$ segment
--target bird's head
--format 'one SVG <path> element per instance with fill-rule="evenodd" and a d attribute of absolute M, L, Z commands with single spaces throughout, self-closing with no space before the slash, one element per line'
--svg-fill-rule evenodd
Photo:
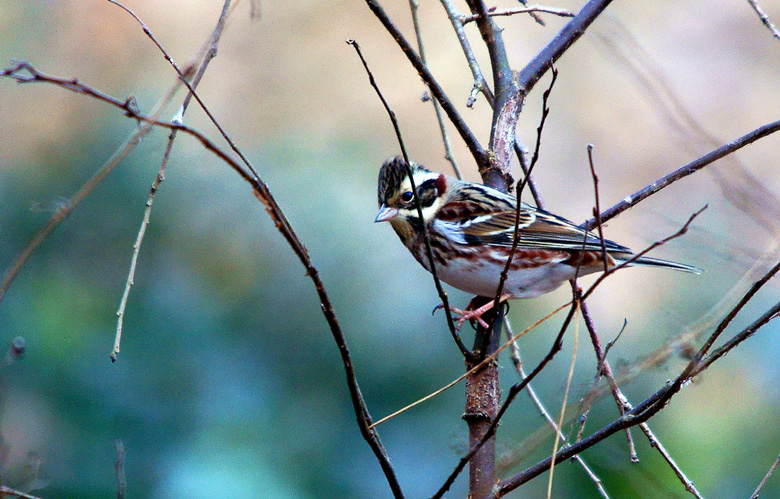
<path fill-rule="evenodd" d="M 378 181 L 378 196 L 379 212 L 374 222 L 406 222 L 419 221 L 419 216 L 406 163 L 401 156 L 387 160 L 380 169 Z M 410 167 L 422 210 L 423 218 L 426 222 L 431 220 L 441 206 L 447 189 L 447 178 L 442 174 L 430 171 L 412 162 Z"/>

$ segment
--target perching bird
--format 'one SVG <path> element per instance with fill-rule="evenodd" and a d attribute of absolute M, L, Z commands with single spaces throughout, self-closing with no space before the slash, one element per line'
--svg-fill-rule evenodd
<path fill-rule="evenodd" d="M 386 161 L 380 170 L 378 182 L 379 212 L 374 222 L 389 221 L 396 233 L 418 262 L 430 271 L 422 229 L 424 223 L 427 229 L 438 276 L 444 282 L 458 289 L 484 297 L 495 297 L 500 277 L 512 248 L 516 216 L 516 198 L 481 184 L 461 180 L 428 170 L 412 162 L 411 167 L 424 218 L 420 221 L 404 158 L 396 157 Z M 522 203 L 519 218 L 519 241 L 504 285 L 502 299 L 533 298 L 552 291 L 570 279 L 604 270 L 602 243 L 599 237 L 558 216 Z M 604 239 L 608 267 L 612 268 L 635 256 L 629 248 Z M 699 274 L 700 270 L 692 266 L 653 258 L 642 257 L 633 261 L 631 265 L 667 268 Z M 478 313 L 467 318 L 478 318 Z"/>

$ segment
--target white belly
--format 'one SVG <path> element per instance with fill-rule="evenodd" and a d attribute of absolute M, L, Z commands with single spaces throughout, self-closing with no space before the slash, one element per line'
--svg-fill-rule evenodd
<path fill-rule="evenodd" d="M 494 297 L 496 293 L 502 271 L 504 267 L 496 264 L 480 262 L 477 263 L 460 259 L 455 259 L 448 262 L 446 266 L 437 265 L 437 270 L 440 280 L 456 288 L 479 296 Z M 571 266 L 554 262 L 535 267 L 509 271 L 503 290 L 503 294 L 509 294 L 513 298 L 533 298 L 557 289 L 560 285 L 574 277 L 575 270 Z"/>

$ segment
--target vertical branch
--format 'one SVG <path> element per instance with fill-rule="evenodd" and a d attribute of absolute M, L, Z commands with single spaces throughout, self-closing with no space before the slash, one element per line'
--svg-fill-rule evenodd
<path fill-rule="evenodd" d="M 117 483 L 117 499 L 124 499 L 126 495 L 126 478 L 125 467 L 126 451 L 121 439 L 116 439 L 115 442 L 116 457 L 115 464 L 115 471 Z"/>
<path fill-rule="evenodd" d="M 473 13 L 479 15 L 476 21 L 481 35 L 488 49 L 493 75 L 495 96 L 490 137 L 490 147 L 489 164 L 480 165 L 480 173 L 486 185 L 505 192 L 513 182 L 509 169 L 515 142 L 515 130 L 523 97 L 518 90 L 513 73 L 509 66 L 505 47 L 500 30 L 488 13 L 487 8 L 482 0 L 467 0 L 468 4 Z"/>
<path fill-rule="evenodd" d="M 470 498 L 487 498 L 495 483 L 495 439 L 490 432 L 498 412 L 500 397 L 497 359 L 493 359 L 484 367 L 466 377 L 466 403 L 463 418 L 469 426 L 469 449 L 476 449 L 469 463 L 469 484 Z M 475 339 L 475 349 L 482 330 L 482 336 L 489 338 L 489 345 L 484 355 L 490 355 L 497 349 L 500 337 L 502 310 L 491 309 L 493 318 L 487 320 L 491 327 L 487 332 L 480 326 Z M 467 360 L 466 369 L 470 370 L 480 361 L 476 360 Z"/>

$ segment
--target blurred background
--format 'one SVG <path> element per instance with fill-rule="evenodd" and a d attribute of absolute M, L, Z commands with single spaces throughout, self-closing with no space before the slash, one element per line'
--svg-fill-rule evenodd
<path fill-rule="evenodd" d="M 0 370 L 0 431 L 9 451 L 2 477 L 6 485 L 25 488 L 32 477 L 44 480 L 41 497 L 110 497 L 116 494 L 114 439 L 124 441 L 129 497 L 390 497 L 386 481 L 355 423 L 341 361 L 304 270 L 244 182 L 193 139 L 180 135 L 155 203 L 126 312 L 122 350 L 115 364 L 108 360 L 133 246 L 168 134 L 155 130 L 95 189 L 35 252 L 0 303 L 0 343 L 23 335 L 28 348 L 23 359 Z M 253 21 L 247 1 L 237 6 L 198 92 L 266 181 L 309 251 L 336 308 L 369 409 L 377 419 L 443 386 L 464 372 L 462 358 L 447 332 L 443 315 L 430 316 L 438 298 L 429 275 L 415 262 L 387 225 L 375 225 L 377 171 L 383 160 L 399 152 L 392 128 L 347 38 L 357 39 L 401 125 L 411 157 L 432 169 L 450 173 L 431 103 L 423 101 L 424 85 L 363 1 L 259 3 L 261 16 Z M 714 148 L 780 117 L 780 46 L 746 2 L 691 0 L 682 2 L 615 2 L 561 60 L 535 175 L 549 210 L 579 223 L 590 217 L 594 201 L 585 145 L 594 144 L 602 209 Z M 754 279 L 777 261 L 780 135 L 773 135 L 670 187 L 607 224 L 605 236 L 638 250 L 678 229 L 695 210 L 709 204 L 687 235 L 659 249 L 653 255 L 702 267 L 702 277 L 642 268 L 621 272 L 606 281 L 589 302 L 603 341 L 613 340 L 626 319 L 626 330 L 610 353 L 613 369 L 633 377 L 620 385 L 635 404 L 680 372 L 686 361 L 679 354 L 639 369 L 636 362 L 665 345 L 684 351 L 683 333 L 706 333 Z M 137 126 L 114 109 L 83 96 L 42 84 L 21 85 L 0 80 L 0 270 L 10 267 L 37 232 L 100 167 Z M 780 453 L 779 325 L 772 323 L 681 392 L 650 425 L 703 495 L 715 497 L 747 497 Z M 24 59 L 47 73 L 76 78 L 122 100 L 132 95 L 147 112 L 176 80 L 173 71 L 127 13 L 105 1 L 5 1 L 0 12 L 0 60 Z M 408 497 L 428 497 L 440 486 L 467 448 L 463 386 L 458 386 L 378 428 Z M 688 493 L 639 431 L 634 432 L 641 462 L 630 464 L 624 434 L 617 434 L 583 455 L 613 497 L 688 497 Z M 419 11 L 431 69 L 484 144 L 488 140 L 491 111 L 483 99 L 466 109 L 472 78 L 440 2 L 425 1 Z M 196 54 L 216 24 L 222 1 L 127 1 L 181 66 Z M 535 408 L 522 393 L 499 429 L 499 460 L 507 477 L 549 455 L 554 441 Z M 524 15 L 500 19 L 512 66 L 520 70 L 567 22 L 545 14 L 546 28 Z M 571 330 L 562 351 L 534 386 L 550 411 L 558 413 L 574 344 Z M 597 497 L 596 488 L 579 467 L 566 461 L 556 468 L 553 497 Z M 569 299 L 566 288 L 538 299 L 512 302 L 510 318 L 518 331 Z M 573 409 L 591 386 L 596 360 L 582 327 L 569 406 Z M 532 366 L 546 353 L 562 319 L 554 319 L 520 340 L 525 365 Z M 532 149 L 547 75 L 528 97 L 518 127 L 518 138 Z M 779 298 L 777 284 L 770 284 L 738 317 L 726 338 L 754 320 Z M 615 419 L 615 403 L 603 397 L 596 404 L 585 434 Z M 407 1 L 382 2 L 410 40 L 414 39 Z M 478 181 L 476 168 L 460 138 L 450 135 L 465 178 Z M 224 144 L 195 104 L 184 121 Z M 475 25 L 466 31 L 490 81 L 488 64 Z M 514 495 L 537 498 L 546 488 L 546 474 Z M 501 357 L 503 390 L 517 379 L 508 357 Z M 463 474 L 447 497 L 466 497 L 467 478 Z M 780 476 L 765 487 L 766 498 L 780 496 Z M 450 288 L 452 304 L 464 306 L 471 297 Z M 769 16 L 780 22 L 778 4 L 763 2 Z M 577 11 L 583 3 L 563 0 L 554 5 Z M 171 119 L 183 92 L 161 117 Z"/>

